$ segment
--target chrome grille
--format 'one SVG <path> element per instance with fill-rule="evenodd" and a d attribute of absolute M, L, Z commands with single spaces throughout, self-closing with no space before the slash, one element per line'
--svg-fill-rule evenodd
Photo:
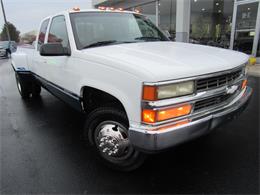
<path fill-rule="evenodd" d="M 206 99 L 202 100 L 196 102 L 194 106 L 194 111 L 199 111 L 205 109 L 203 108 L 207 108 L 219 105 L 223 103 L 233 96 L 232 94 L 222 94 L 220 95 Z"/>
<path fill-rule="evenodd" d="M 242 69 L 241 69 L 234 72 L 218 76 L 207 78 L 197 80 L 197 86 L 196 84 L 197 90 L 197 91 L 201 91 L 208 90 L 220 87 L 227 85 L 228 85 L 240 77 L 242 73 Z"/>

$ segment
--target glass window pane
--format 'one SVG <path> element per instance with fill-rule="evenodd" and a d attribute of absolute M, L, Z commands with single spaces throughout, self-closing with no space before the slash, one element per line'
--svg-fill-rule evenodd
<path fill-rule="evenodd" d="M 192 0 L 191 7 L 191 23 L 190 38 L 190 42 L 214 46 L 218 47 L 229 48 L 231 32 L 231 26 L 232 18 L 233 14 L 234 0 Z"/>
<path fill-rule="evenodd" d="M 69 45 L 69 41 L 67 33 L 66 23 L 65 18 L 64 16 L 58 16 L 54 18 L 53 19 L 51 25 L 49 34 L 48 39 L 48 43 L 60 43 L 64 46 L 62 47 L 68 47 Z"/>
<path fill-rule="evenodd" d="M 172 38 L 175 38 L 176 30 L 176 0 L 161 0 L 159 6 L 159 25 L 162 30 L 167 30 L 170 34 Z"/>
<path fill-rule="evenodd" d="M 255 34 L 256 22 L 258 6 L 259 2 L 254 2 L 256 3 L 251 3 L 239 5 L 238 4 L 237 13 L 235 34 L 234 49 L 248 54 L 252 54 L 253 45 Z"/>
<path fill-rule="evenodd" d="M 251 54 L 252 52 L 254 39 L 255 31 L 239 31 L 235 33 L 234 50 L 240 51 L 245 53 L 247 54 Z"/>
<path fill-rule="evenodd" d="M 49 19 L 48 19 L 44 21 L 43 22 L 41 26 L 38 39 L 37 50 L 39 50 L 41 45 L 45 44 L 44 43 L 45 37 L 49 22 Z"/>
<path fill-rule="evenodd" d="M 253 3 L 238 5 L 237 11 L 236 28 L 237 30 L 248 29 L 255 29 L 257 14 L 258 6 L 258 2 Z"/>
<path fill-rule="evenodd" d="M 157 3 L 153 2 L 151 3 L 150 3 L 138 6 L 134 8 L 134 10 L 138 10 L 141 13 L 146 16 L 152 21 L 155 23 L 156 23 L 156 4 Z"/>
<path fill-rule="evenodd" d="M 108 41 L 112 41 L 116 44 L 150 41 L 169 41 L 158 28 L 149 20 L 145 17 L 138 14 L 126 13 L 107 12 L 101 13 L 91 13 L 83 12 L 81 13 L 76 13 L 70 14 L 73 31 L 76 42 L 78 49 L 82 49 L 92 44 L 99 42 Z"/>

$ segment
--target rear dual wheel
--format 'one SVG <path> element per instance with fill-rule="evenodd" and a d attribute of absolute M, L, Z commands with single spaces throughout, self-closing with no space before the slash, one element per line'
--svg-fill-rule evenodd
<path fill-rule="evenodd" d="M 27 99 L 31 97 L 39 97 L 39 96 L 41 92 L 41 87 L 40 85 L 36 83 L 32 83 L 32 81 L 27 81 L 21 77 L 17 72 L 15 75 L 17 87 L 20 94 L 23 99 Z"/>

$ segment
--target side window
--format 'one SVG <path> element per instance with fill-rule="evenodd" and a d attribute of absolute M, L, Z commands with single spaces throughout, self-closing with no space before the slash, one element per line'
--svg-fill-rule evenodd
<path fill-rule="evenodd" d="M 41 26 L 38 39 L 37 50 L 39 50 L 42 44 L 43 46 L 45 38 L 45 37 L 49 22 L 49 19 L 48 19 L 44 21 L 43 22 Z"/>
<path fill-rule="evenodd" d="M 69 46 L 69 42 L 66 25 L 65 17 L 63 16 L 56 16 L 58 17 L 54 17 L 51 24 L 48 37 L 48 43 L 60 43 L 64 46 L 62 47 L 68 48 Z"/>

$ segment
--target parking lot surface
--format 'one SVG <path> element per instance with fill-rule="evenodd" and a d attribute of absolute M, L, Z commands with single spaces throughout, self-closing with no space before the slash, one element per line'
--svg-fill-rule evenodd
<path fill-rule="evenodd" d="M 249 77 L 249 85 L 254 88 L 254 94 L 247 110 L 236 120 L 223 126 L 206 136 L 159 154 L 149 156 L 144 165 L 139 169 L 129 173 L 116 172 L 105 167 L 99 163 L 82 141 L 80 131 L 84 123 L 85 116 L 75 111 L 43 89 L 41 99 L 24 101 L 20 97 L 16 88 L 14 74 L 9 61 L 1 59 L 0 64 L 0 163 L 0 194 L 25 193 L 45 193 L 60 194 L 69 193 L 112 194 L 169 193 L 194 194 L 198 193 L 253 194 L 259 194 L 259 113 L 260 107 L 259 103 L 260 79 L 256 77 Z"/>

